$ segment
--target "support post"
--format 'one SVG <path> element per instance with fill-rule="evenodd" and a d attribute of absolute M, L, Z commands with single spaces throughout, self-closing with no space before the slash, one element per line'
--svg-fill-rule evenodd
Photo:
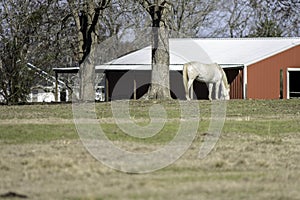
<path fill-rule="evenodd" d="M 58 102 L 58 72 L 55 72 L 55 102 Z"/>
<path fill-rule="evenodd" d="M 283 99 L 283 69 L 280 69 L 280 99 Z"/>
<path fill-rule="evenodd" d="M 135 71 L 133 71 L 134 75 L 133 76 L 133 88 L 134 92 L 133 90 L 134 94 L 134 100 L 137 100 L 137 90 L 136 92 L 137 88 L 136 81 Z"/>
<path fill-rule="evenodd" d="M 105 101 L 108 102 L 109 100 L 109 82 L 107 76 L 107 71 L 105 74 Z"/>
<path fill-rule="evenodd" d="M 194 82 L 191 86 L 190 91 L 190 97 L 192 101 L 194 98 Z"/>

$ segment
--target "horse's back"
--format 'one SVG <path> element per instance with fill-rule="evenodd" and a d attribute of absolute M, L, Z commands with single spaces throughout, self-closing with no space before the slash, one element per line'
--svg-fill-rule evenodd
<path fill-rule="evenodd" d="M 219 79 L 220 81 L 220 70 L 218 69 L 219 65 L 215 63 L 209 64 L 202 63 L 194 61 L 192 62 L 187 63 L 188 67 L 188 71 L 189 77 L 196 79 L 200 81 L 208 83 L 211 82 L 217 82 Z"/>

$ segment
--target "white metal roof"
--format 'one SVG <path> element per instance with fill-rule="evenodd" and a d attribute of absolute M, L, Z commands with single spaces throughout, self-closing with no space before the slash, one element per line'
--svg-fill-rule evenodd
<path fill-rule="evenodd" d="M 295 46 L 300 45 L 300 38 L 225 38 L 215 39 L 217 38 L 209 39 L 193 39 L 186 38 L 182 39 L 170 39 L 170 70 L 182 70 L 182 65 L 187 62 L 192 61 L 199 61 L 205 63 L 210 63 L 215 62 L 219 64 L 224 68 L 229 67 L 247 66 L 284 51 Z M 104 70 L 108 69 L 113 70 L 151 70 L 151 47 L 149 46 L 116 59 L 104 65 L 100 65 L 96 66 L 96 69 Z"/>

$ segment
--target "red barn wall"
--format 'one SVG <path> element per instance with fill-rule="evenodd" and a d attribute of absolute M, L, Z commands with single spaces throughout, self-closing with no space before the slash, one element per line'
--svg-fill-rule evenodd
<path fill-rule="evenodd" d="M 247 99 L 280 99 L 280 70 L 283 69 L 283 98 L 287 99 L 287 68 L 300 68 L 300 45 L 292 48 L 273 56 L 256 63 L 248 66 L 247 73 Z"/>

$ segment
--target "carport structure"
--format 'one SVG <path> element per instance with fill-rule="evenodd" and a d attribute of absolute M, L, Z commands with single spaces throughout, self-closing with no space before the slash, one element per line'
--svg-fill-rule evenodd
<path fill-rule="evenodd" d="M 57 103 L 59 100 L 59 89 L 58 85 L 59 79 L 58 80 L 59 74 L 77 74 L 79 71 L 79 67 L 69 67 L 67 68 L 55 68 L 51 69 L 55 72 L 55 100 Z"/>

